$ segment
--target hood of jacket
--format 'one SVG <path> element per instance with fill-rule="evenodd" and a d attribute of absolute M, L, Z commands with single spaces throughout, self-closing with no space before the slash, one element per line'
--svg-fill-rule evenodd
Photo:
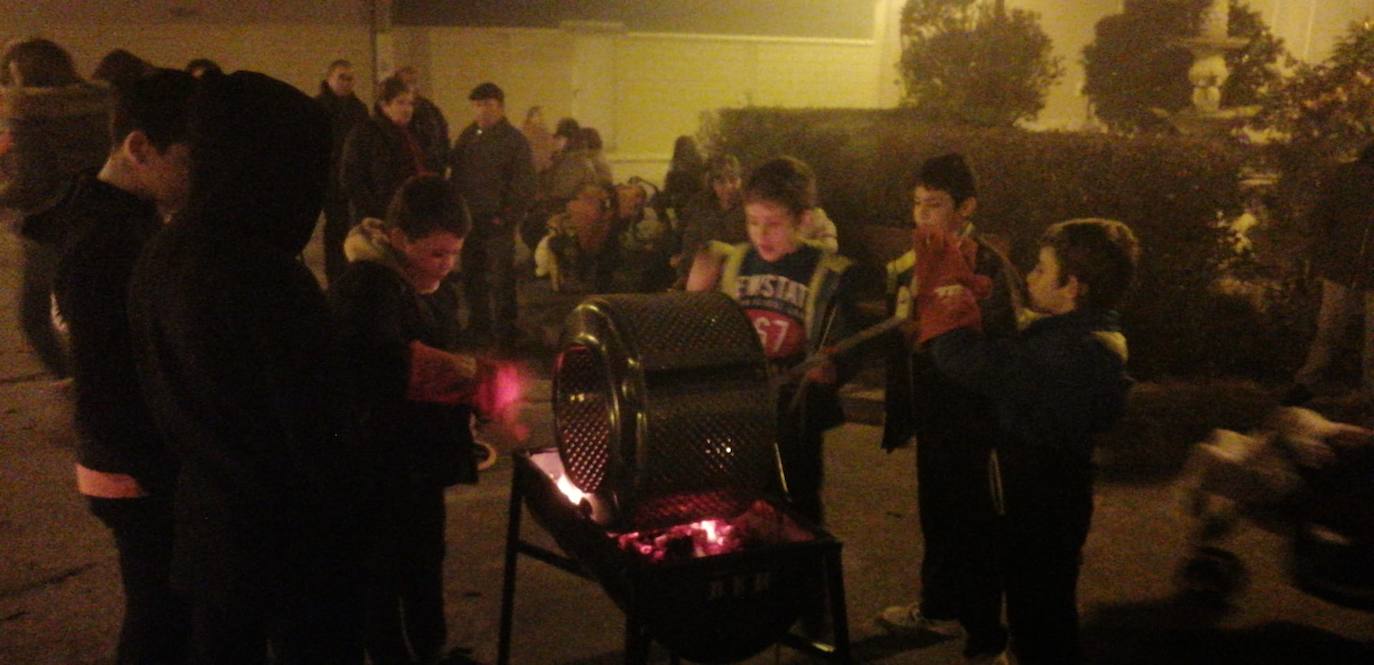
<path fill-rule="evenodd" d="M 390 241 L 383 221 L 375 218 L 365 218 L 348 233 L 344 243 L 344 254 L 349 263 L 365 261 L 375 263 L 386 267 L 405 277 L 400 256 Z"/>
<path fill-rule="evenodd" d="M 252 238 L 294 255 L 300 253 L 311 238 L 327 187 L 332 144 L 331 122 L 322 105 L 290 85 L 257 72 L 240 71 L 228 76 L 213 76 L 205 81 L 191 102 L 190 121 L 192 151 L 191 193 L 185 213 L 179 222 L 209 233 Z"/>

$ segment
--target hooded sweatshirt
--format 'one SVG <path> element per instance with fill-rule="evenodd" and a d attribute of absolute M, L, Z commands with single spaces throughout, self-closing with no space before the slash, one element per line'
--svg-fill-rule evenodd
<path fill-rule="evenodd" d="M 169 494 L 176 467 L 139 391 L 128 389 L 137 382 L 133 343 L 128 323 L 127 296 L 130 279 L 140 251 L 162 226 L 154 204 L 90 175 L 78 179 L 71 195 L 42 216 L 45 237 L 61 249 L 53 290 L 57 308 L 68 329 L 75 388 L 75 418 L 78 431 L 78 487 L 88 495 L 116 498 L 131 496 L 117 491 L 118 483 L 101 482 L 90 471 L 123 475 L 136 480 L 135 493 Z"/>
<path fill-rule="evenodd" d="M 404 483 L 418 488 L 477 482 L 470 422 L 472 410 L 466 403 L 429 401 L 417 394 L 416 385 L 428 362 L 443 363 L 433 355 L 456 346 L 458 335 L 456 299 L 451 285 L 444 281 L 434 294 L 419 294 L 405 277 L 400 254 L 389 242 L 383 222 L 367 218 L 351 231 L 343 246 L 350 265 L 336 285 L 331 285 L 329 298 L 358 395 L 358 411 L 369 468 L 378 482 L 394 485 Z"/>
<path fill-rule="evenodd" d="M 192 178 L 188 208 L 148 245 L 135 269 L 130 292 L 130 315 L 144 392 L 155 419 L 181 464 L 175 495 L 178 535 L 173 579 L 200 592 L 237 594 L 282 580 L 275 572 L 308 570 L 320 575 L 350 547 L 356 462 L 341 363 L 325 298 L 311 272 L 296 258 L 312 235 L 326 186 L 331 144 L 329 119 L 318 103 L 286 84 L 257 73 L 239 72 L 205 81 L 191 103 Z"/>

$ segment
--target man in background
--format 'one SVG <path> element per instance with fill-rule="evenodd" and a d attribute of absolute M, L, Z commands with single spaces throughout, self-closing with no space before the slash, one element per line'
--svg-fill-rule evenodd
<path fill-rule="evenodd" d="M 355 76 L 352 64 L 348 60 L 340 59 L 330 63 L 316 99 L 330 115 L 333 137 L 328 188 L 325 196 L 323 238 L 326 276 L 329 284 L 333 284 L 347 266 L 343 251 L 343 243 L 351 224 L 348 200 L 340 179 L 341 160 L 345 141 L 354 127 L 368 118 L 367 108 L 354 92 Z"/>

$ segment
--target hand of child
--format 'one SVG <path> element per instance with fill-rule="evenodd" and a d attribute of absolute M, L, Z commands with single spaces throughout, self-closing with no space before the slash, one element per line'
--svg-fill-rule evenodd
<path fill-rule="evenodd" d="M 811 383 L 828 385 L 832 385 L 836 383 L 838 379 L 836 366 L 832 361 L 827 360 L 808 370 L 805 376 L 805 380 Z"/>

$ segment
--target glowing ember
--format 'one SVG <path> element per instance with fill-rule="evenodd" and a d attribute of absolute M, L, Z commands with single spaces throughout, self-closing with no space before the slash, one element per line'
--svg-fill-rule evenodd
<path fill-rule="evenodd" d="M 655 562 L 671 561 L 720 555 L 760 545 L 809 540 L 814 537 L 765 501 L 757 501 L 747 510 L 731 520 L 706 519 L 651 532 L 633 531 L 616 536 L 618 544 L 624 551 L 636 553 Z"/>

